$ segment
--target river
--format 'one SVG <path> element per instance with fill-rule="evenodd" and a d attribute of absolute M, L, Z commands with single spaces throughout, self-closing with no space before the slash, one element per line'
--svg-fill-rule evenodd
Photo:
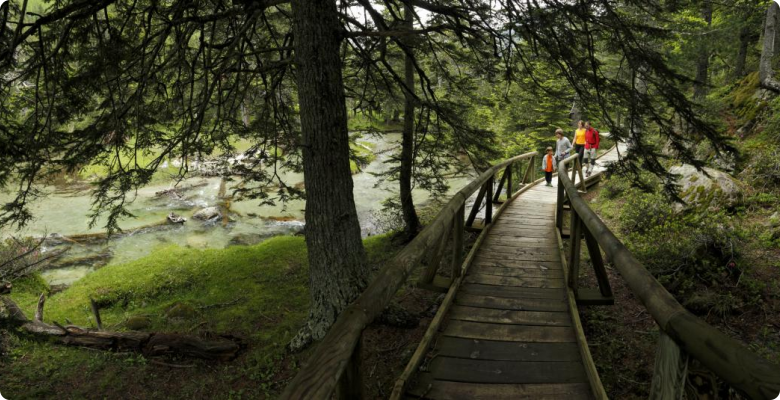
<path fill-rule="evenodd" d="M 223 248 L 230 245 L 252 245 L 274 236 L 300 233 L 304 226 L 304 200 L 295 200 L 273 206 L 259 204 L 258 200 L 230 200 L 230 218 L 212 222 L 203 222 L 191 218 L 192 214 L 202 208 L 225 204 L 220 194 L 221 178 L 202 178 L 194 177 L 180 182 L 177 187 L 190 189 L 178 190 L 178 195 L 156 195 L 156 193 L 173 188 L 173 181 L 150 185 L 138 190 L 128 208 L 135 216 L 119 223 L 126 233 L 107 239 L 84 238 L 83 234 L 102 234 L 105 221 L 98 221 L 94 227 L 89 227 L 89 216 L 92 200 L 89 186 L 81 182 L 42 188 L 46 194 L 34 202 L 31 207 L 35 219 L 21 231 L 4 229 L 0 233 L 0 237 L 50 235 L 43 252 L 68 250 L 50 268 L 42 272 L 42 276 L 52 285 L 68 285 L 108 263 L 124 263 L 147 255 L 160 246 L 175 245 L 196 248 Z M 385 199 L 398 193 L 398 182 L 382 181 L 375 174 L 386 172 L 391 166 L 387 162 L 402 139 L 400 134 L 390 133 L 382 135 L 365 135 L 360 141 L 373 143 L 376 158 L 353 177 L 356 205 L 363 237 L 380 233 L 385 229 L 376 217 Z M 162 224 L 171 211 L 188 219 L 186 223 L 178 225 Z M 289 186 L 304 182 L 302 174 L 287 172 L 281 176 Z M 453 177 L 449 182 L 452 191 L 456 191 L 468 183 L 472 177 Z M 424 206 L 430 199 L 430 194 L 421 190 L 415 190 L 414 195 L 417 205 Z M 10 197 L 9 193 L 0 193 L 0 202 L 5 203 Z M 230 194 L 233 183 L 226 184 L 226 194 Z M 77 240 L 65 240 L 73 236 Z"/>

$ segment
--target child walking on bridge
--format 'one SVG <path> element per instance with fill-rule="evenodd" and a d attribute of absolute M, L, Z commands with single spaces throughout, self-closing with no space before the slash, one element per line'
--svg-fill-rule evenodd
<path fill-rule="evenodd" d="M 553 173 L 557 167 L 554 159 L 552 147 L 546 147 L 546 154 L 542 160 L 542 169 L 545 173 L 546 186 L 552 186 L 552 179 Z"/>

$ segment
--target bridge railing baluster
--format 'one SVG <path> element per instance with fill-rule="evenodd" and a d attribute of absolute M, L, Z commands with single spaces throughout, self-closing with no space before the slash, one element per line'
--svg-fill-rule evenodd
<path fill-rule="evenodd" d="M 340 400 L 347 400 L 364 399 L 364 394 L 363 371 L 362 360 L 363 334 L 361 333 L 360 338 L 357 342 L 345 369 L 339 380 L 337 388 L 337 394 L 336 398 Z"/>

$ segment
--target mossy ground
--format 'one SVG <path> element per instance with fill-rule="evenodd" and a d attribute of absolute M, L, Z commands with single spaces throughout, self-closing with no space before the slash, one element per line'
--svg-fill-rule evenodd
<path fill-rule="evenodd" d="M 186 368 L 173 368 L 159 365 L 136 354 L 123 354 L 66 347 L 8 334 L 10 352 L 0 359 L 0 393 L 11 399 L 65 396 L 69 398 L 265 398 L 276 395 L 308 353 L 288 354 L 284 348 L 306 319 L 308 304 L 308 274 L 306 246 L 302 237 L 278 237 L 254 246 L 237 246 L 219 250 L 201 250 L 167 247 L 158 249 L 149 256 L 127 264 L 107 266 L 91 274 L 63 292 L 52 295 L 46 302 L 44 320 L 88 326 L 94 325 L 89 307 L 90 297 L 100 304 L 104 329 L 123 330 L 128 317 L 146 315 L 151 322 L 150 331 L 176 332 L 194 335 L 229 335 L 239 338 L 246 347 L 237 360 L 218 363 L 191 360 L 163 360 L 167 363 L 186 365 Z M 15 283 L 13 298 L 29 316 L 33 315 L 38 295 L 49 290 L 38 277 Z M 398 247 L 390 234 L 366 238 L 365 245 L 372 264 L 379 265 L 394 254 Z M 188 311 L 171 318 L 170 311 L 174 307 Z"/>

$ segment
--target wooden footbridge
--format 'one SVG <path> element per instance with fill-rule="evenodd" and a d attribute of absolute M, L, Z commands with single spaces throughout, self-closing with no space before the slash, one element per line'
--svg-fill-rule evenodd
<path fill-rule="evenodd" d="M 561 162 L 553 187 L 547 187 L 537 176 L 539 154 L 529 153 L 498 163 L 456 194 L 425 230 L 380 270 L 364 293 L 345 310 L 281 397 L 285 399 L 329 399 L 335 393 L 339 399 L 362 399 L 361 337 L 363 329 L 377 317 L 414 272 L 421 269 L 418 285 L 447 293 L 420 344 L 394 387 L 391 398 L 458 399 L 607 399 L 587 345 L 578 314 L 578 304 L 607 305 L 614 303 L 602 256 L 603 251 L 658 324 L 661 333 L 650 390 L 652 399 L 680 399 L 683 395 L 689 358 L 697 359 L 740 393 L 756 399 L 776 399 L 780 394 L 780 366 L 773 365 L 685 310 L 624 247 L 579 195 L 600 180 L 608 163 L 618 161 L 626 147 L 618 146 L 602 155 L 592 176 L 585 178 L 576 155 Z M 580 256 L 584 240 L 599 288 L 580 288 L 579 280 Z M 464 255 L 464 229 L 481 232 L 468 253 Z M 449 253 L 448 266 L 442 265 L 445 253 Z"/>

